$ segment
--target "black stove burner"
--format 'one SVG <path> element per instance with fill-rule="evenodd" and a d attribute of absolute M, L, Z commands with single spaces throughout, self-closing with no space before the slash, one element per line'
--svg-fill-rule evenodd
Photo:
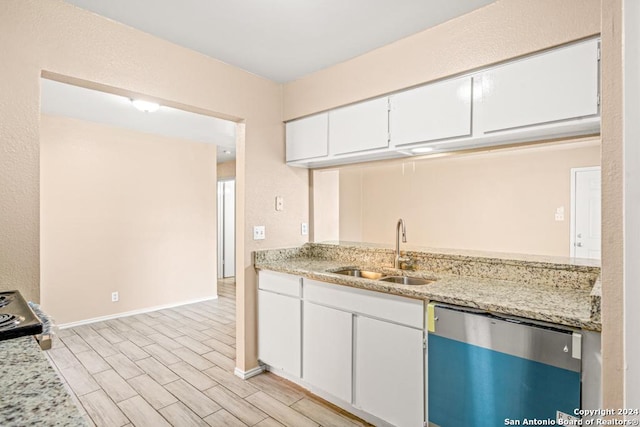
<path fill-rule="evenodd" d="M 8 330 L 16 328 L 24 319 L 23 317 L 8 313 L 2 313 L 0 316 L 0 331 Z"/>
<path fill-rule="evenodd" d="M 6 291 L 0 293 L 0 341 L 25 336 L 34 335 L 42 333 L 42 324 L 40 320 L 34 313 L 22 296 L 18 291 Z"/>
<path fill-rule="evenodd" d="M 0 295 L 0 308 L 9 305 L 13 300 L 13 298 L 11 296 L 7 295 Z"/>

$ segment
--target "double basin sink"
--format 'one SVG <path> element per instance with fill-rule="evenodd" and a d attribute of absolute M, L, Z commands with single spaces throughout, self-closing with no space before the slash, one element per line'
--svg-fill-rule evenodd
<path fill-rule="evenodd" d="M 416 286 L 421 285 L 425 285 L 433 282 L 434 280 L 404 276 L 388 276 L 381 273 L 353 268 L 347 268 L 331 272 L 337 274 L 363 278 L 399 284 Z"/>

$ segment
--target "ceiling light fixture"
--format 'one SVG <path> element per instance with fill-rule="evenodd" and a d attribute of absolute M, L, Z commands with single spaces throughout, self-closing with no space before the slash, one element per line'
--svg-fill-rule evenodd
<path fill-rule="evenodd" d="M 131 99 L 131 102 L 134 107 L 140 111 L 148 113 L 154 112 L 158 110 L 160 106 L 158 103 L 151 102 L 137 99 Z"/>
<path fill-rule="evenodd" d="M 435 149 L 432 147 L 422 147 L 420 148 L 411 149 L 412 153 L 418 154 L 421 154 L 431 152 Z"/>
<path fill-rule="evenodd" d="M 230 154 L 232 153 L 228 150 L 224 150 L 223 153 L 226 154 Z"/>

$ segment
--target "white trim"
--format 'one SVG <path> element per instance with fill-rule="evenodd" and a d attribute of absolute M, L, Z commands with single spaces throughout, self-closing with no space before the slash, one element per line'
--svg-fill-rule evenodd
<path fill-rule="evenodd" d="M 576 207 L 576 176 L 577 172 L 601 170 L 601 166 L 593 166 L 591 167 L 585 167 L 571 168 L 571 184 L 570 191 L 571 205 L 570 216 L 571 214 L 570 223 L 570 257 L 575 258 L 575 229 Z"/>
<path fill-rule="evenodd" d="M 59 329 L 65 329 L 94 323 L 124 317 L 165 309 L 191 304 L 207 301 L 218 299 L 218 295 L 215 296 L 191 300 L 175 303 L 150 307 L 141 309 L 118 313 L 110 315 L 92 318 L 58 325 Z"/>
<path fill-rule="evenodd" d="M 245 380 L 258 375 L 264 372 L 265 368 L 262 366 L 258 366 L 256 367 L 251 369 L 247 371 L 243 371 L 239 368 L 237 366 L 234 370 L 234 374 L 244 380 Z"/>

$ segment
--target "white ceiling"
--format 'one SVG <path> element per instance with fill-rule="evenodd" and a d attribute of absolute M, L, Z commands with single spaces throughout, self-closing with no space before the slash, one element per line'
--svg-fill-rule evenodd
<path fill-rule="evenodd" d="M 133 130 L 141 132 L 217 145 L 218 163 L 235 159 L 235 123 L 212 117 L 163 106 L 157 112 L 147 113 L 137 110 L 131 103 L 129 98 L 45 79 L 41 79 L 41 112 L 45 114 L 70 117 Z"/>
<path fill-rule="evenodd" d="M 65 0 L 70 3 L 246 70 L 278 82 L 287 82 L 354 57 L 464 14 L 490 3 L 495 0 L 247 0 Z"/>

